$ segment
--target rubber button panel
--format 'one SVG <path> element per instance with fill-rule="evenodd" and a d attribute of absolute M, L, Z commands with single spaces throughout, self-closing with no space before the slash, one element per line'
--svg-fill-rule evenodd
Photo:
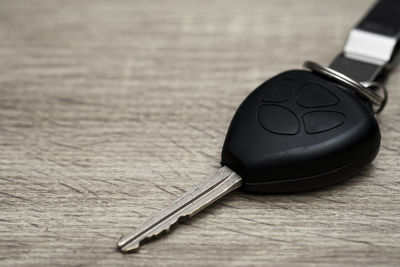
<path fill-rule="evenodd" d="M 298 95 L 297 102 L 300 106 L 307 108 L 320 107 L 335 105 L 339 103 L 339 99 L 332 93 L 321 85 L 314 83 L 308 83 L 302 88 Z"/>
<path fill-rule="evenodd" d="M 262 84 L 248 96 L 238 108 L 229 127 L 221 155 L 221 163 L 232 169 L 243 178 L 243 190 L 259 193 L 272 193 L 294 192 L 313 189 L 337 182 L 359 171 L 375 157 L 380 143 L 380 133 L 377 121 L 367 102 L 361 99 L 357 94 L 343 89 L 336 83 L 312 72 L 301 70 L 294 70 L 279 74 Z M 274 90 L 275 85 L 290 84 L 291 89 L 287 90 L 276 98 L 268 90 Z M 286 101 L 277 103 L 271 102 L 286 99 L 290 95 Z"/>
<path fill-rule="evenodd" d="M 292 90 L 294 86 L 294 81 L 289 79 L 284 79 L 274 83 L 270 86 L 265 89 L 267 90 L 264 90 L 264 94 L 262 100 L 262 101 L 267 102 L 277 103 L 281 103 L 286 101 L 290 98 Z"/>
<path fill-rule="evenodd" d="M 345 114 L 340 112 L 332 111 L 313 111 L 315 112 L 310 112 L 303 115 L 303 121 L 305 128 L 306 132 L 310 134 L 319 133 L 327 131 L 337 127 L 341 125 L 345 122 L 346 118 Z"/>
<path fill-rule="evenodd" d="M 262 105 L 259 109 L 257 113 L 257 117 L 262 127 L 271 132 L 276 134 L 289 135 L 294 135 L 298 133 L 300 129 L 300 125 L 298 120 L 294 113 L 288 109 L 284 107 L 276 105 Z"/>

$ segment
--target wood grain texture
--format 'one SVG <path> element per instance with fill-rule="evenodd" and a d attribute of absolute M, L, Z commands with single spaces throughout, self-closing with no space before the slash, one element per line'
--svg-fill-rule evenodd
<path fill-rule="evenodd" d="M 7 266 L 120 266 L 244 266 L 255 265 L 290 266 L 294 265 L 335 266 L 400 266 L 400 70 L 395 71 L 388 82 L 390 100 L 386 109 L 379 117 L 383 136 L 381 151 L 373 164 L 353 179 L 326 189 L 300 194 L 260 196 L 234 192 L 176 229 L 172 233 L 142 247 L 138 254 L 122 255 L 114 248 L 119 236 L 130 231 L 154 212 L 166 206 L 181 193 L 202 181 L 217 169 L 222 143 L 232 115 L 243 98 L 264 80 L 284 70 L 301 67 L 302 61 L 311 60 L 326 64 L 341 50 L 348 31 L 370 6 L 372 0 L 302 1 L 287 0 L 127 1 L 40 1 L 0 0 L 0 266 Z"/>

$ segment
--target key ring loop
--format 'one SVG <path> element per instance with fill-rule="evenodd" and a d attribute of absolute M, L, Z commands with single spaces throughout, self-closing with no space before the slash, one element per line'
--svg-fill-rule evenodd
<path fill-rule="evenodd" d="M 376 95 L 376 92 L 381 91 L 383 95 L 384 96 L 379 96 L 382 98 L 382 102 L 374 108 L 375 115 L 381 112 L 384 108 L 387 102 L 388 96 L 387 90 L 385 86 L 382 84 L 377 82 L 369 81 L 365 81 L 360 83 L 367 88 L 367 90 L 374 92 Z"/>
<path fill-rule="evenodd" d="M 307 61 L 302 65 L 306 68 L 312 71 L 320 74 L 326 77 L 334 80 L 346 87 L 348 87 L 352 89 L 372 103 L 376 108 L 374 106 L 374 111 L 376 114 L 382 111 L 387 101 L 387 91 L 384 85 L 380 84 L 381 83 L 367 81 L 365 82 L 358 82 L 351 78 L 339 72 L 328 67 L 323 66 L 317 63 L 311 61 Z M 382 91 L 383 96 L 379 95 L 374 89 Z"/>

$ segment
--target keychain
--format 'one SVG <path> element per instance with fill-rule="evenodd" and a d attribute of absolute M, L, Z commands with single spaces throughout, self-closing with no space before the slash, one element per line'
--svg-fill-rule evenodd
<path fill-rule="evenodd" d="M 136 251 L 143 241 L 169 231 L 171 226 L 175 224 L 181 219 L 190 217 L 224 195 L 238 188 L 244 191 L 256 193 L 284 193 L 310 190 L 334 184 L 352 176 L 374 160 L 379 150 L 381 138 L 379 126 L 375 115 L 382 111 L 387 101 L 387 92 L 382 83 L 389 71 L 394 65 L 398 49 L 400 30 L 400 0 L 381 0 L 373 7 L 362 21 L 351 31 L 343 53 L 336 57 L 329 67 L 308 61 L 303 65 L 307 70 L 293 70 L 282 73 L 268 80 L 252 92 L 237 109 L 227 133 L 221 156 L 221 168 L 209 179 L 177 199 L 167 208 L 155 214 L 132 233 L 121 237 L 117 244 L 120 251 L 124 253 Z"/>

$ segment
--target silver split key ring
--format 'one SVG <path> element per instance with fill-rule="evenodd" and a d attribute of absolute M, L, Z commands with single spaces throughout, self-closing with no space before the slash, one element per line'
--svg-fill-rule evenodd
<path fill-rule="evenodd" d="M 382 111 L 386 104 L 387 100 L 387 91 L 385 86 L 377 82 L 370 81 L 358 82 L 351 78 L 335 70 L 328 67 L 323 66 L 317 63 L 311 61 L 307 61 L 302 65 L 308 69 L 319 74 L 336 81 L 342 85 L 346 87 L 350 88 L 360 95 L 364 97 L 372 103 L 375 113 L 377 114 Z M 382 95 L 380 95 L 376 92 L 380 91 Z"/>

